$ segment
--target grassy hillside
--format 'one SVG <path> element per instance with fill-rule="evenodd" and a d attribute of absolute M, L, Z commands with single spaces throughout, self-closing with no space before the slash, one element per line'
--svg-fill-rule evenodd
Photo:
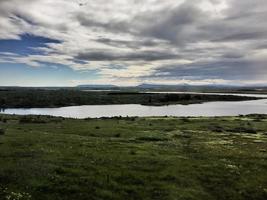
<path fill-rule="evenodd" d="M 112 199 L 116 200 L 135 199 L 158 199 L 171 200 L 178 199 L 215 200 L 244 200 L 263 200 L 267 199 L 267 116 L 254 116 L 211 118 L 123 118 L 79 120 L 47 117 L 38 117 L 8 116 L 2 115 L 0 121 L 0 199 L 48 200 Z"/>

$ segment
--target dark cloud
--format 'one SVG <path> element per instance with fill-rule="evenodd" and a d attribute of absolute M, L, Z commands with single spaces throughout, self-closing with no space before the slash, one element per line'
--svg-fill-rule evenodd
<path fill-rule="evenodd" d="M 79 53 L 76 57 L 76 59 L 80 60 L 95 61 L 151 61 L 166 60 L 175 59 L 179 58 L 179 56 L 175 54 L 169 53 L 160 52 L 152 51 L 142 51 L 144 52 L 130 53 L 124 53 L 115 52 L 117 53 L 107 52 L 93 52 Z"/>
<path fill-rule="evenodd" d="M 195 5 L 195 1 L 187 1 L 181 5 L 170 8 L 163 8 L 159 10 L 151 12 L 141 12 L 139 13 L 131 19 L 126 21 L 120 20 L 109 20 L 104 22 L 94 18 L 94 16 L 90 16 L 80 13 L 76 15 L 76 19 L 78 20 L 81 25 L 88 27 L 102 29 L 109 32 L 130 34 L 142 40 L 142 38 L 155 38 L 172 42 L 177 43 L 185 43 L 189 41 L 193 41 L 198 33 L 194 31 L 196 31 L 193 26 L 202 21 L 204 21 L 209 17 Z"/>
<path fill-rule="evenodd" d="M 257 49 L 262 50 L 267 49 L 267 43 L 265 44 L 260 44 L 255 47 L 255 49 Z"/>
<path fill-rule="evenodd" d="M 163 10 L 148 17 L 145 17 L 145 19 L 148 18 L 151 23 L 148 23 L 141 29 L 140 34 L 149 37 L 154 37 L 159 39 L 163 39 L 169 41 L 173 43 L 184 44 L 193 41 L 198 34 L 194 28 L 197 23 L 201 23 L 202 20 L 205 20 L 206 14 L 196 7 L 193 1 L 187 1 L 184 3 L 174 8 L 167 10 Z"/>
<path fill-rule="evenodd" d="M 214 40 L 212 41 L 217 42 L 227 42 L 234 41 L 251 40 L 257 40 L 263 38 L 267 38 L 266 33 L 256 32 L 251 32 L 249 33 L 240 33 L 227 36 L 226 37 Z"/>
<path fill-rule="evenodd" d="M 221 56 L 221 57 L 225 59 L 240 59 L 245 56 L 242 52 L 228 52 L 224 54 Z"/>
<path fill-rule="evenodd" d="M 236 80 L 248 80 L 252 79 L 253 80 L 264 77 L 267 72 L 266 63 L 253 60 L 248 60 L 236 58 L 237 59 L 225 59 L 227 58 L 219 60 L 210 62 L 203 62 L 195 63 L 184 65 L 177 65 L 163 66 L 159 68 L 152 74 L 150 78 L 153 77 L 167 77 L 171 78 L 182 79 L 187 78 L 194 79 L 194 77 L 198 79 L 213 79 Z"/>
<path fill-rule="evenodd" d="M 75 17 L 81 25 L 87 27 L 91 28 L 102 29 L 109 32 L 119 33 L 124 32 L 122 33 L 127 33 L 131 31 L 130 29 L 130 25 L 128 22 L 122 21 L 115 21 L 115 20 L 104 22 L 100 21 L 96 19 L 95 20 L 93 16 L 87 16 L 86 14 L 82 13 L 78 13 Z"/>
<path fill-rule="evenodd" d="M 123 48 L 126 47 L 132 49 L 139 49 L 145 47 L 155 47 L 162 43 L 157 42 L 159 41 L 147 40 L 131 40 L 133 41 L 127 40 L 118 40 L 106 38 L 101 38 L 94 41 L 101 43 L 114 47 L 114 46 L 117 47 Z"/>

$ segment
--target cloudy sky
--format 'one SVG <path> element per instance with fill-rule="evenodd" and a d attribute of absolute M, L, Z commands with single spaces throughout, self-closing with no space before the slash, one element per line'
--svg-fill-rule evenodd
<path fill-rule="evenodd" d="M 80 84 L 106 84 L 133 85 L 144 83 L 178 84 L 182 83 L 193 84 L 267 84 L 267 0 L 261 0 L 104 0 L 0 0 L 0 85 L 43 86 L 70 86 Z"/>

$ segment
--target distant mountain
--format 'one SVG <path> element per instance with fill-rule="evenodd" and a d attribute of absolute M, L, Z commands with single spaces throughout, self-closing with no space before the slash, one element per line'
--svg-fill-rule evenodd
<path fill-rule="evenodd" d="M 178 87 L 185 86 L 183 85 L 167 85 L 155 84 L 151 84 L 143 83 L 143 84 L 136 86 L 139 88 L 147 89 L 162 88 L 169 88 Z"/>
<path fill-rule="evenodd" d="M 142 84 L 136 87 L 139 87 L 137 88 L 144 89 L 168 89 L 166 88 L 171 89 L 183 89 L 188 88 L 195 87 L 197 86 L 194 86 L 186 84 L 171 85 L 155 84 Z"/>
<path fill-rule="evenodd" d="M 190 87 L 195 88 L 193 87 L 199 88 L 204 87 L 219 88 L 223 88 L 227 87 L 225 88 L 232 87 L 241 87 L 241 86 L 225 85 L 216 84 L 210 85 L 211 84 L 205 85 L 198 85 L 182 84 L 172 85 L 156 84 L 141 84 L 136 87 L 141 88 L 185 88 L 187 87 L 192 88 Z"/>
<path fill-rule="evenodd" d="M 196 91 L 196 92 L 201 91 L 206 91 L 223 90 L 229 90 L 229 88 L 235 89 L 240 88 L 236 86 L 222 85 L 196 85 L 184 84 L 170 85 L 152 84 L 142 84 L 136 87 L 139 89 L 144 90 L 152 90 L 171 91 L 179 91 L 183 92 Z"/>
<path fill-rule="evenodd" d="M 132 91 L 170 91 L 189 92 L 220 92 L 241 91 L 258 91 L 267 90 L 267 88 L 265 87 L 257 87 L 226 85 L 221 84 L 203 85 L 179 84 L 175 85 L 156 84 L 152 84 L 144 83 L 137 86 L 118 86 L 110 84 L 102 85 L 89 85 L 91 84 L 84 85 L 80 85 L 76 86 L 76 88 L 84 90 L 111 90 Z"/>
<path fill-rule="evenodd" d="M 110 88 L 118 88 L 118 86 L 114 85 L 109 85 L 111 84 L 107 85 L 79 85 L 76 87 L 81 88 L 86 88 L 95 89 Z"/>

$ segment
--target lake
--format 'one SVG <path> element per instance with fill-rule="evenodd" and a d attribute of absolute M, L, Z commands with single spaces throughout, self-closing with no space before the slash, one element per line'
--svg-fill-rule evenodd
<path fill-rule="evenodd" d="M 83 119 L 88 117 L 93 118 L 105 117 L 122 116 L 137 116 L 141 117 L 156 116 L 175 116 L 179 117 L 194 116 L 232 116 L 252 114 L 267 114 L 267 99 L 261 99 L 259 100 L 246 101 L 230 102 L 208 102 L 200 104 L 180 105 L 156 106 L 147 106 L 135 104 L 111 105 L 91 105 L 75 106 L 55 108 L 45 108 L 15 109 L 9 109 L 1 110 L 0 113 L 8 114 L 29 115 L 46 115 L 66 117 Z M 267 98 L 267 95 L 236 94 L 230 94 L 233 95 L 254 96 Z M 220 94 L 223 95 L 230 95 L 228 94 Z"/>

